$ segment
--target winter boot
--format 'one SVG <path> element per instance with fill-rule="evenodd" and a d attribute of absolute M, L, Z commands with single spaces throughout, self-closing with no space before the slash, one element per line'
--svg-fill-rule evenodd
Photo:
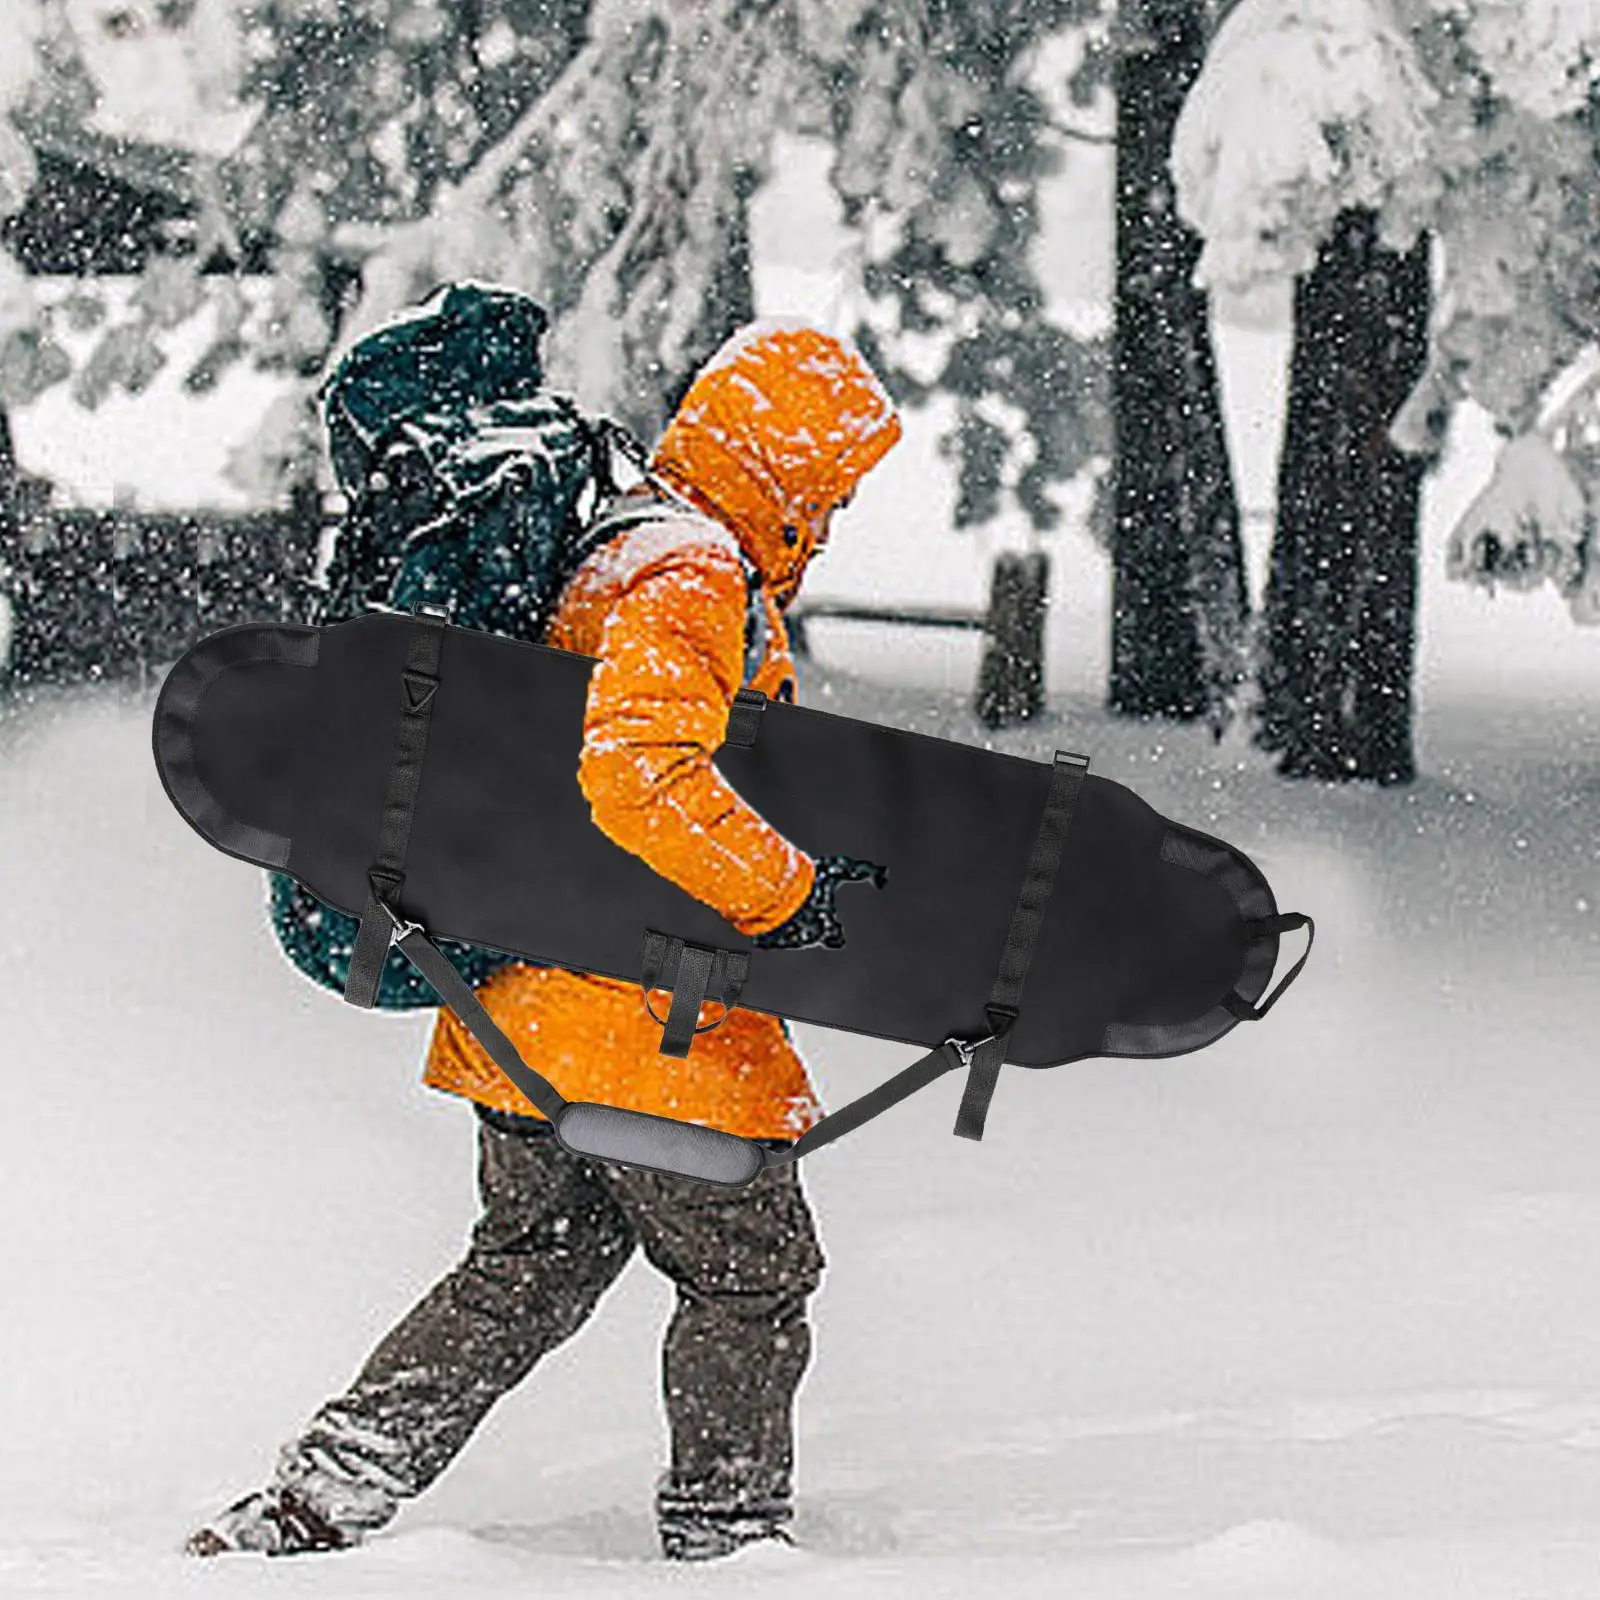
<path fill-rule="evenodd" d="M 794 1540 L 786 1528 L 780 1526 L 731 1523 L 706 1519 L 688 1522 L 663 1523 L 659 1531 L 663 1554 L 668 1560 L 695 1561 L 723 1559 L 760 1544 L 793 1548 Z"/>
<path fill-rule="evenodd" d="M 794 1543 L 789 1531 L 794 1511 L 788 1495 L 740 1493 L 707 1493 L 705 1485 L 690 1489 L 667 1482 L 658 1487 L 656 1505 L 660 1541 L 664 1556 L 670 1560 L 694 1561 L 724 1558 L 758 1541 L 776 1541 L 788 1547 Z"/>
<path fill-rule="evenodd" d="M 237 1551 L 277 1556 L 341 1550 L 357 1544 L 359 1535 L 348 1532 L 325 1520 L 294 1489 L 274 1487 L 247 1495 L 189 1537 L 184 1546 L 185 1554 L 205 1558 Z"/>

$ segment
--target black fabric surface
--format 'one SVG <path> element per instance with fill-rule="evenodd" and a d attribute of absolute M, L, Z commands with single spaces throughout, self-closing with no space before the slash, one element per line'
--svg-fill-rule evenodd
<path fill-rule="evenodd" d="M 454 626 L 445 631 L 426 759 L 398 909 L 432 934 L 638 982 L 644 930 L 655 927 L 695 943 L 751 952 L 743 1007 L 932 1048 L 950 1037 L 985 1037 L 988 1001 L 1051 782 L 1051 765 L 786 704 L 768 703 L 750 748 L 723 747 L 715 759 L 730 783 L 807 853 L 841 852 L 888 866 L 888 884 L 844 903 L 845 949 L 763 950 L 596 830 L 575 778 L 591 660 Z M 155 710 L 155 749 L 169 795 L 197 831 L 224 850 L 286 870 L 327 902 L 358 916 L 365 907 L 393 747 L 394 703 L 415 619 L 378 614 L 320 629 L 246 626 L 198 643 L 170 673 Z M 1198 866 L 1163 858 L 1171 825 L 1124 785 L 1087 775 L 1034 951 L 1007 1060 L 1040 1068 L 1104 1053 L 1110 1028 L 1123 1054 L 1144 1028 L 1197 1049 L 1235 1025 L 1222 997 L 1260 998 L 1276 957 L 1276 936 L 1250 942 L 1243 921 L 1277 912 L 1269 885 L 1243 853 L 1196 834 L 1213 852 Z M 253 840 L 288 841 L 286 861 L 262 859 L 245 846 Z"/>

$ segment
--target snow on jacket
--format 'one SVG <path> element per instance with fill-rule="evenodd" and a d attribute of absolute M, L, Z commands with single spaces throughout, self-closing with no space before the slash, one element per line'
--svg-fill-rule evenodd
<path fill-rule="evenodd" d="M 714 763 L 735 694 L 747 678 L 748 563 L 760 577 L 767 648 L 747 681 L 773 698 L 793 698 L 794 672 L 781 612 L 825 533 L 828 517 L 900 435 L 892 405 L 857 353 L 813 328 L 768 324 L 731 340 L 696 378 L 654 455 L 656 473 L 701 514 L 675 504 L 630 527 L 591 556 L 568 586 L 547 639 L 551 644 L 598 658 L 588 695 L 578 779 L 601 831 L 750 935 L 785 922 L 811 892 L 811 858 L 769 825 L 723 780 Z M 499 970 L 476 992 L 528 1061 L 567 1096 L 702 1122 L 750 1137 L 794 1138 L 821 1114 L 814 1093 L 780 1020 L 741 1010 L 698 1039 L 686 1061 L 666 1057 L 636 984 L 519 963 Z M 442 1009 L 428 1055 L 426 1082 L 500 1110 L 536 1115 L 451 1013 Z M 708 1003 L 701 1021 L 713 1021 L 721 1009 Z"/>

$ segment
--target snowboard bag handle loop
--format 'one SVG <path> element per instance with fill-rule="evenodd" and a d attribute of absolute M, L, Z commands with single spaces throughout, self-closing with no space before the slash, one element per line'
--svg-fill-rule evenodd
<path fill-rule="evenodd" d="M 1314 921 L 1309 915 L 1302 913 L 1284 913 L 1265 918 L 1248 920 L 1244 926 L 1252 942 L 1263 936 L 1273 936 L 1304 927 L 1308 935 L 1305 949 L 1290 970 L 1266 998 L 1254 1005 L 1236 991 L 1230 991 L 1220 1003 L 1230 1014 L 1242 1021 L 1257 1021 L 1265 1017 L 1280 996 L 1295 980 L 1306 965 L 1314 940 Z"/>
<path fill-rule="evenodd" d="M 750 967 L 748 953 L 693 944 L 655 930 L 646 930 L 642 954 L 642 990 L 645 1009 L 664 1030 L 659 1053 L 679 1059 L 687 1056 L 695 1036 L 718 1028 L 735 1009 Z M 658 1016 L 651 1003 L 651 993 L 660 989 L 671 990 L 672 1000 L 667 1018 Z M 722 1006 L 722 1014 L 703 1026 L 698 1021 L 701 1008 L 709 1000 Z"/>
<path fill-rule="evenodd" d="M 761 714 L 768 702 L 765 693 L 745 687 L 736 693 L 729 717 L 724 741 L 725 745 L 748 748 L 754 744 L 759 730 Z"/>
<path fill-rule="evenodd" d="M 988 1110 L 1017 1019 L 1037 938 L 1055 884 L 1075 809 L 1089 765 L 1089 757 L 1057 750 L 1049 790 L 987 1007 L 991 1033 L 986 1038 L 958 1046 L 969 1069 L 953 1132 L 960 1137 L 981 1141 Z"/>

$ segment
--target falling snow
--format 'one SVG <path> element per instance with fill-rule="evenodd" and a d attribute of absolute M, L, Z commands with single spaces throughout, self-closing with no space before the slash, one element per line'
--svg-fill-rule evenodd
<path fill-rule="evenodd" d="M 1268 1021 L 1190 1059 L 1004 1073 L 984 1143 L 951 1140 L 952 1097 L 934 1088 L 805 1167 L 828 1259 L 799 1421 L 799 1542 L 699 1576 L 660 1571 L 647 1505 L 663 1447 L 657 1370 L 669 1291 L 641 1266 L 624 1275 L 590 1326 L 499 1408 L 448 1475 L 366 1550 L 303 1564 L 185 1566 L 174 1547 L 190 1526 L 269 1470 L 273 1450 L 464 1245 L 475 1214 L 469 1114 L 416 1082 L 431 1015 L 363 1016 L 306 984 L 273 946 L 254 874 L 196 844 L 158 788 L 147 737 L 161 660 L 94 653 L 143 619 L 176 629 L 199 603 L 251 605 L 259 552 L 235 545 L 33 550 L 52 514 L 2 533 L 0 662 L 20 638 L 55 640 L 52 672 L 0 683 L 0 949 L 10 970 L 0 1225 L 0 1591 L 163 1598 L 200 1581 L 226 1600 L 281 1582 L 324 1596 L 566 1593 L 635 1600 L 677 1576 L 743 1593 L 1038 1596 L 1045 1599 L 1591 1600 L 1600 1559 L 1600 712 L 1600 551 L 1600 326 L 1592 113 L 1600 39 L 1595 0 L 1241 0 L 1228 17 L 1184 113 L 1171 170 L 1211 286 L 1228 459 L 1243 518 L 1237 593 L 1212 594 L 1220 643 L 1261 612 L 1291 343 L 1285 289 L 1360 205 L 1376 209 L 1388 245 L 1430 234 L 1437 280 L 1424 375 L 1384 436 L 1432 460 L 1417 521 L 1413 781 L 1392 786 L 1278 777 L 1242 715 L 1224 729 L 1108 713 L 1115 538 L 1095 507 L 1107 470 L 1113 148 L 1104 13 L 1073 0 L 1011 8 L 1003 37 L 986 8 L 725 0 L 547 0 L 481 9 L 428 0 L 0 0 L 0 447 L 71 502 L 232 510 L 278 504 L 320 470 L 311 396 L 340 348 L 441 281 L 470 275 L 527 286 L 554 312 L 553 378 L 651 434 L 678 380 L 752 313 L 861 330 L 906 412 L 907 437 L 843 513 L 805 596 L 891 607 L 983 609 L 997 550 L 1049 550 L 1044 714 L 997 732 L 972 717 L 978 634 L 817 619 L 802 695 L 827 709 L 1036 757 L 1077 748 L 1164 813 L 1238 843 L 1319 927 L 1307 974 Z M 85 153 L 173 212 L 108 241 L 91 205 L 71 234 L 39 225 L 42 178 Z M 905 1064 L 896 1046 L 799 1027 L 795 1041 L 830 1107 Z M 683 528 L 622 539 L 593 570 L 604 583 L 648 568 Z M 1162 396 L 1180 433 L 1203 419 L 1194 369 Z M 1376 649 L 1372 587 L 1343 637 L 1354 656 Z M 108 278 L 29 262 L 115 254 Z M 581 1219 L 555 1213 L 548 1235 L 568 1250 Z"/>

